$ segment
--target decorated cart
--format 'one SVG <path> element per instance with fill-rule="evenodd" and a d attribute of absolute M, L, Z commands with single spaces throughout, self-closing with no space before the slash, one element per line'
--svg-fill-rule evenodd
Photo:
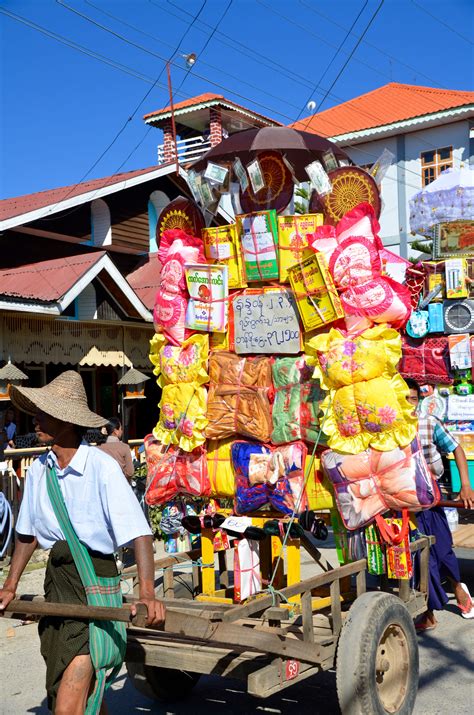
<path fill-rule="evenodd" d="M 430 538 L 418 534 L 412 513 L 436 504 L 440 497 L 419 445 L 416 419 L 406 398 L 408 389 L 397 367 L 402 355 L 401 333 L 411 314 L 419 277 L 404 260 L 384 248 L 378 232 L 380 164 L 371 173 L 354 166 L 339 148 L 318 136 L 285 128 L 267 128 L 234 135 L 210 151 L 187 175 L 194 201 L 179 197 L 159 216 L 157 241 L 161 283 L 156 297 L 150 357 L 162 394 L 157 424 L 145 441 L 148 475 L 146 500 L 151 510 L 159 508 L 168 554 L 155 565 L 168 613 L 163 631 L 140 628 L 140 618 L 128 628 L 127 668 L 137 687 L 149 695 L 165 699 L 188 694 L 202 673 L 245 679 L 249 693 L 262 698 L 335 665 L 342 713 L 411 713 L 417 693 L 418 655 L 413 618 L 426 610 Z M 306 181 L 311 186 L 310 214 L 292 214 L 293 186 Z M 317 546 L 327 538 L 329 525 L 335 537 L 339 564 L 330 564 Z M 226 203 L 233 206 L 236 222 L 219 226 L 218 209 Z M 302 579 L 301 550 L 314 560 L 314 575 Z M 88 610 L 89 617 L 130 618 L 126 606 L 112 615 Z M 50 608 L 52 604 L 31 603 L 30 609 Z M 135 577 L 131 568 L 123 578 Z"/>

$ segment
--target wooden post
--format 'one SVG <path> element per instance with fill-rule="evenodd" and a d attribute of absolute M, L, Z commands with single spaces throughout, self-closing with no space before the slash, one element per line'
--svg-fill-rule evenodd
<path fill-rule="evenodd" d="M 312 610 L 312 600 L 311 591 L 307 591 L 302 594 L 301 600 L 302 614 L 303 640 L 312 643 L 314 642 L 313 613 Z"/>

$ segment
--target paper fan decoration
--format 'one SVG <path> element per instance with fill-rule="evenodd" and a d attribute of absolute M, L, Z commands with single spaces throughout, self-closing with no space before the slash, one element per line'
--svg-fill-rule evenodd
<path fill-rule="evenodd" d="M 266 151 L 258 154 L 258 159 L 265 184 L 264 188 L 260 190 L 257 194 L 254 194 L 250 186 L 245 192 L 240 191 L 240 202 L 243 213 L 250 213 L 257 211 L 274 209 L 278 212 L 282 211 L 288 206 L 293 194 L 294 185 L 291 173 L 285 164 L 281 154 L 275 151 Z"/>
<path fill-rule="evenodd" d="M 195 202 L 183 197 L 177 197 L 166 206 L 160 214 L 157 224 L 156 236 L 157 238 L 157 245 L 159 245 L 161 237 L 164 231 L 170 229 L 181 229 L 191 236 L 200 236 L 205 223 L 202 213 Z"/>
<path fill-rule="evenodd" d="M 310 204 L 310 213 L 316 212 L 322 205 L 326 224 L 336 225 L 346 213 L 361 203 L 366 202 L 372 206 L 378 219 L 381 211 L 381 204 L 379 191 L 375 181 L 369 174 L 359 167 L 350 166 L 346 167 L 340 167 L 328 173 L 332 186 L 332 191 L 324 196 L 320 196 L 313 192 Z"/>

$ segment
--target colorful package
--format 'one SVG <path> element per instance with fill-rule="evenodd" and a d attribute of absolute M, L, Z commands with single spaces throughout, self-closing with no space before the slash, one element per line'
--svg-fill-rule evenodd
<path fill-rule="evenodd" d="M 425 460 L 418 436 L 407 446 L 386 452 L 368 449 L 358 454 L 344 454 L 330 450 L 323 452 L 321 459 L 321 463 L 334 488 L 336 500 L 339 512 L 347 529 L 358 529 L 369 523 L 378 515 L 392 509 L 400 511 L 405 508 L 412 512 L 435 506 L 439 499 L 439 490 Z"/>
<path fill-rule="evenodd" d="M 289 282 L 288 269 L 311 256 L 314 252 L 308 243 L 307 234 L 313 234 L 317 227 L 322 225 L 324 218 L 322 213 L 291 216 L 278 216 L 279 265 L 279 281 L 285 283 Z"/>
<path fill-rule="evenodd" d="M 319 253 L 311 256 L 289 270 L 290 283 L 294 293 L 298 308 L 305 330 L 309 331 L 345 316 L 325 258 L 323 254 Z"/>
<path fill-rule="evenodd" d="M 366 317 L 377 323 L 388 323 L 397 328 L 403 327 L 409 319 L 411 312 L 411 297 L 409 289 L 390 278 L 380 276 L 366 282 L 348 287 L 341 296 L 341 300 L 344 311 L 347 315 L 352 315 Z"/>
<path fill-rule="evenodd" d="M 179 494 L 184 494 L 192 496 L 209 496 L 210 488 L 205 450 L 201 446 L 190 452 L 185 452 L 181 449 L 173 445 L 166 447 L 155 439 L 153 435 L 147 435 L 144 440 L 147 468 L 147 489 L 145 498 L 147 505 L 158 505 L 168 502 Z"/>
<path fill-rule="evenodd" d="M 238 434 L 265 442 L 269 440 L 272 428 L 269 394 L 272 383 L 270 358 L 264 356 L 260 357 L 244 358 L 225 351 L 220 351 L 211 355 L 209 361 L 210 388 L 208 396 L 206 438 L 217 439 Z"/>
<path fill-rule="evenodd" d="M 232 462 L 236 479 L 236 507 L 237 513 L 244 514 L 254 511 L 268 503 L 279 511 L 285 514 L 291 514 L 296 507 L 298 512 L 307 510 L 307 499 L 304 487 L 304 469 L 307 452 L 305 445 L 301 442 L 274 448 L 251 442 L 235 441 L 231 448 Z"/>
<path fill-rule="evenodd" d="M 247 287 L 245 276 L 241 245 L 238 239 L 235 223 L 227 225 L 207 228 L 202 230 L 202 235 L 205 254 L 210 263 L 216 263 L 227 266 L 228 270 L 228 284 L 230 289 Z"/>
<path fill-rule="evenodd" d="M 385 546 L 382 542 L 376 526 L 374 524 L 370 524 L 365 529 L 365 533 L 367 552 L 367 560 L 368 572 L 373 575 L 382 575 L 386 573 L 386 567 Z"/>
<path fill-rule="evenodd" d="M 400 544 L 386 544 L 386 551 L 387 577 L 391 579 L 402 579 L 407 580 L 411 578 L 413 574 L 413 569 L 412 558 L 410 548 L 409 534 L 407 532 Z M 384 520 L 395 533 L 402 531 L 402 519 L 394 518 L 385 518 Z"/>
<path fill-rule="evenodd" d="M 240 238 L 243 254 L 246 278 L 248 282 L 262 281 L 278 279 L 278 236 L 277 217 L 275 209 L 254 213 L 241 215 L 236 217 L 238 234 Z"/>
<path fill-rule="evenodd" d="M 318 414 L 320 410 L 320 404 L 324 398 L 324 394 L 321 389 L 318 381 L 312 378 L 313 369 L 307 364 L 306 358 L 303 354 L 301 357 L 292 357 L 276 358 L 272 366 L 273 380 L 275 392 L 272 414 L 273 429 L 270 440 L 275 444 L 282 444 L 301 439 L 314 443 L 318 439 L 319 429 Z"/>
<path fill-rule="evenodd" d="M 162 396 L 159 406 L 161 408 L 158 422 L 153 431 L 153 436 L 164 444 L 177 444 L 184 450 L 189 452 L 205 442 L 204 431 L 207 425 L 206 412 L 207 393 L 205 388 L 195 383 L 181 383 L 177 384 L 168 384 L 163 387 Z"/>
<path fill-rule="evenodd" d="M 186 281 L 190 297 L 186 311 L 185 324 L 188 329 L 212 332 L 225 332 L 227 327 L 228 305 L 228 269 L 226 265 L 214 265 L 185 263 Z"/>
<path fill-rule="evenodd" d="M 175 346 L 167 344 L 165 336 L 156 333 L 150 342 L 150 352 L 149 359 L 155 367 L 153 372 L 157 377 L 157 383 L 161 387 L 167 384 L 190 383 L 204 384 L 210 380 L 206 370 L 209 349 L 209 335 L 194 335 L 183 342 L 181 346 Z"/>
<path fill-rule="evenodd" d="M 438 384 L 449 385 L 454 383 L 450 370 L 448 339 L 446 336 L 434 337 L 428 337 L 422 340 L 413 339 L 407 336 L 402 336 L 402 357 L 399 366 L 400 373 L 405 377 L 410 377 L 416 380 L 421 384 Z"/>
<path fill-rule="evenodd" d="M 401 337 L 397 331 L 384 325 L 378 325 L 363 331 L 360 335 L 348 336 L 337 329 L 332 329 L 328 332 L 309 339 L 306 344 L 309 349 L 317 354 L 317 361 L 314 372 L 314 377 L 320 379 L 323 389 L 335 389 L 379 377 L 391 378 L 397 371 L 397 366 L 401 356 Z"/>
<path fill-rule="evenodd" d="M 308 505 L 308 509 L 313 510 L 320 510 L 333 509 L 335 505 L 334 496 L 334 491 L 331 484 L 323 470 L 320 467 L 320 459 L 312 457 L 308 455 L 305 468 L 306 492 Z"/>
<path fill-rule="evenodd" d="M 243 601 L 261 591 L 262 584 L 260 568 L 259 545 L 257 541 L 245 539 L 238 539 L 234 547 L 234 601 L 238 603 Z"/>
<path fill-rule="evenodd" d="M 234 472 L 231 460 L 231 446 L 234 440 L 231 438 L 220 440 L 209 440 L 207 446 L 207 457 L 208 471 L 210 483 L 210 492 L 212 497 L 233 497 L 235 493 L 235 479 Z"/>

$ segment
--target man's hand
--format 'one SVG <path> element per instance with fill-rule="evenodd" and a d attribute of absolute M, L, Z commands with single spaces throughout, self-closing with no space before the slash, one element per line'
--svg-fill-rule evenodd
<path fill-rule="evenodd" d="M 164 624 L 166 611 L 164 604 L 160 601 L 154 598 L 141 598 L 136 603 L 144 604 L 147 609 L 147 613 L 146 626 L 156 626 Z M 131 608 L 131 615 L 135 616 L 137 612 L 136 604 L 133 604 Z"/>
<path fill-rule="evenodd" d="M 0 616 L 4 616 L 4 611 L 11 601 L 15 598 L 16 594 L 15 590 L 7 587 L 2 587 L 0 590 Z"/>
<path fill-rule="evenodd" d="M 468 485 L 463 485 L 459 494 L 456 500 L 463 500 L 465 509 L 474 509 L 474 490 Z"/>

